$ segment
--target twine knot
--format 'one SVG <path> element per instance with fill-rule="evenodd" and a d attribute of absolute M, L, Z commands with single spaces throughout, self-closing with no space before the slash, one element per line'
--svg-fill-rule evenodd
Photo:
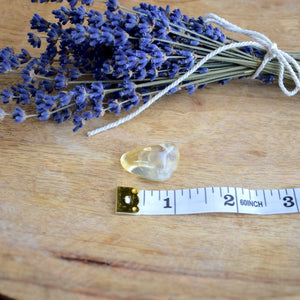
<path fill-rule="evenodd" d="M 277 56 L 277 51 L 279 50 L 277 44 L 278 43 L 272 43 L 271 47 L 268 50 L 266 54 L 269 58 L 270 57 L 271 60 Z"/>

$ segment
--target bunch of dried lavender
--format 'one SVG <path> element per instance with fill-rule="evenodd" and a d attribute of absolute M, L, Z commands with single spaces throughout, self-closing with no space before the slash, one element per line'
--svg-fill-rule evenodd
<path fill-rule="evenodd" d="M 128 111 L 142 103 L 146 102 L 189 70 L 209 53 L 236 40 L 226 37 L 219 28 L 205 23 L 202 17 L 195 19 L 182 14 L 179 9 L 171 11 L 169 6 L 163 8 L 142 3 L 130 10 L 122 6 L 115 0 L 100 1 L 107 4 L 107 9 L 103 14 L 88 7 L 98 0 L 81 0 L 81 6 L 77 6 L 78 0 L 68 0 L 70 8 L 64 7 L 53 11 L 54 16 L 59 20 L 54 24 L 35 14 L 31 21 L 31 28 L 38 33 L 28 33 L 28 42 L 34 47 L 40 47 L 42 37 L 47 41 L 46 50 L 37 58 L 31 57 L 30 53 L 24 49 L 17 55 L 11 47 L 2 48 L 0 52 L 0 73 L 6 74 L 10 72 L 19 73 L 23 82 L 1 92 L 3 105 L 12 101 L 16 106 L 12 113 L 6 113 L 0 107 L 0 120 L 7 116 L 11 116 L 17 124 L 29 118 L 35 117 L 43 121 L 53 119 L 59 123 L 72 118 L 76 131 L 84 125 L 85 121 L 102 116 L 107 112 L 119 114 L 122 109 Z M 177 86 L 168 91 L 168 95 L 185 88 L 190 95 L 198 88 L 203 89 L 208 83 L 217 82 L 224 84 L 233 78 L 252 76 L 260 65 L 266 52 L 258 48 L 247 46 L 225 51 L 213 57 Z M 275 60 L 268 62 L 257 78 L 267 84 L 273 82 L 278 75 L 280 68 L 279 62 Z M 27 114 L 22 107 L 32 103 L 35 108 L 35 114 Z M 300 53 L 288 53 L 300 64 Z M 293 79 L 289 72 L 285 72 L 283 77 L 288 81 Z M 62 2 L 62 0 L 51 0 L 51 2 Z M 39 2 L 49 2 L 49 0 L 40 0 Z"/>

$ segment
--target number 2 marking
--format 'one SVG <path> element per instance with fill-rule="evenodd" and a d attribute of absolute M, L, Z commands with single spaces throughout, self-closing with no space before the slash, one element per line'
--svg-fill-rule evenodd
<path fill-rule="evenodd" d="M 235 204 L 234 197 L 232 195 L 228 194 L 227 193 L 224 197 L 224 198 L 226 201 L 224 202 L 224 206 L 228 205 L 230 206 L 234 206 Z"/>

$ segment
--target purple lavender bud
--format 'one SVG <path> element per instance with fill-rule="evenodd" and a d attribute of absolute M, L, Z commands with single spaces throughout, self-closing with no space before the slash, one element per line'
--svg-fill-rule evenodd
<path fill-rule="evenodd" d="M 30 20 L 31 28 L 32 29 L 34 29 L 38 31 L 39 32 L 47 32 L 49 27 L 49 22 L 45 20 L 45 19 L 41 17 L 37 14 L 35 13 L 31 21 Z"/>
<path fill-rule="evenodd" d="M 188 91 L 188 92 L 190 95 L 194 93 L 196 89 L 196 85 L 189 85 L 184 88 Z"/>
<path fill-rule="evenodd" d="M 76 44 L 80 44 L 84 42 L 89 35 L 85 28 L 85 27 L 80 24 L 76 24 L 75 29 L 76 30 L 73 30 L 71 34 L 71 38 L 75 41 Z"/>
<path fill-rule="evenodd" d="M 50 31 L 47 32 L 47 42 L 50 43 L 56 43 L 60 35 L 60 33 L 59 28 L 58 28 L 54 26 L 52 26 L 50 30 Z"/>
<path fill-rule="evenodd" d="M 22 53 L 17 55 L 17 57 L 20 61 L 20 64 L 23 64 L 28 62 L 31 58 L 31 56 L 27 50 L 23 49 L 21 49 L 21 51 Z"/>
<path fill-rule="evenodd" d="M 257 49 L 255 51 L 255 57 L 259 58 L 263 58 L 264 54 L 261 50 Z"/>
<path fill-rule="evenodd" d="M 65 8 L 66 7 L 61 7 L 61 9 L 57 10 L 53 10 L 52 13 L 55 17 L 56 18 L 57 18 L 62 25 L 66 25 L 68 22 L 70 18 L 70 13 L 69 9 Z"/>
<path fill-rule="evenodd" d="M 26 105 L 26 104 L 30 103 L 31 99 L 30 94 L 27 90 L 26 88 L 19 88 L 19 98 L 17 102 L 18 103 L 22 103 L 22 105 Z"/>
<path fill-rule="evenodd" d="M 56 102 L 56 96 L 53 96 L 45 95 L 45 108 L 48 110 L 52 109 L 55 106 Z"/>
<path fill-rule="evenodd" d="M 92 99 L 92 109 L 94 113 L 94 117 L 98 118 L 103 112 L 103 108 L 102 104 L 94 99 L 93 101 Z"/>
<path fill-rule="evenodd" d="M 178 91 L 178 86 L 175 87 L 170 90 L 169 89 L 168 95 L 175 93 Z"/>
<path fill-rule="evenodd" d="M 92 6 L 94 4 L 94 0 L 81 0 L 81 3 L 88 6 Z"/>
<path fill-rule="evenodd" d="M 147 74 L 147 71 L 144 69 L 142 69 L 137 71 L 136 70 L 134 78 L 140 80 L 146 79 L 145 78 Z"/>
<path fill-rule="evenodd" d="M 90 40 L 89 44 L 91 45 L 89 46 L 95 47 L 100 43 L 101 33 L 99 29 L 97 28 L 89 27 L 87 30 Z"/>
<path fill-rule="evenodd" d="M 62 89 L 66 86 L 67 82 L 66 77 L 61 73 L 59 73 L 55 78 L 55 89 L 58 90 Z"/>
<path fill-rule="evenodd" d="M 72 90 L 74 91 L 70 91 L 70 93 L 72 96 L 77 106 L 78 111 L 79 110 L 83 110 L 85 107 L 87 103 L 86 98 L 86 92 L 83 86 L 78 85 Z"/>
<path fill-rule="evenodd" d="M 69 94 L 65 92 L 59 92 L 58 97 L 58 98 L 60 101 L 61 106 L 65 106 L 69 104 L 71 99 L 71 98 Z"/>
<path fill-rule="evenodd" d="M 93 117 L 93 113 L 86 111 L 88 112 L 84 112 L 83 111 L 82 116 L 84 119 L 84 120 L 88 121 L 89 120 Z"/>
<path fill-rule="evenodd" d="M 109 110 L 110 112 L 114 112 L 117 116 L 121 111 L 121 106 L 119 102 L 117 101 L 119 100 L 114 99 L 110 99 L 108 103 Z"/>
<path fill-rule="evenodd" d="M 89 96 L 90 99 L 94 99 L 98 101 L 102 101 L 104 97 L 104 89 L 102 84 L 99 80 L 98 82 L 93 82 L 91 86 L 91 90 Z"/>
<path fill-rule="evenodd" d="M 109 0 L 106 2 L 107 8 L 108 10 L 112 12 L 117 10 L 118 8 L 119 10 L 119 4 L 117 0 Z"/>
<path fill-rule="evenodd" d="M 71 81 L 76 80 L 79 78 L 80 74 L 79 70 L 78 69 L 70 68 L 69 71 L 69 77 Z"/>
<path fill-rule="evenodd" d="M 228 79 L 220 80 L 219 83 L 223 85 L 224 85 L 233 78 L 226 78 Z"/>
<path fill-rule="evenodd" d="M 52 115 L 51 115 L 54 121 L 55 121 L 59 124 L 60 124 L 64 121 L 70 119 L 71 116 L 69 111 L 66 107 L 66 109 L 62 109 L 62 110 L 58 112 L 52 113 Z"/>
<path fill-rule="evenodd" d="M 73 132 L 75 132 L 79 130 L 79 129 L 83 127 L 84 123 L 84 121 L 82 117 L 78 115 L 74 115 L 73 120 L 73 124 L 75 125 L 75 129 L 74 127 Z"/>
<path fill-rule="evenodd" d="M 26 83 L 34 83 L 35 73 L 35 72 L 28 64 L 26 69 L 22 69 L 22 73 L 21 77 L 23 78 L 23 82 Z"/>
<path fill-rule="evenodd" d="M 79 6 L 77 9 L 75 6 L 78 0 L 72 0 L 75 4 L 73 4 L 70 2 L 69 2 L 72 9 L 70 12 L 70 23 L 73 24 L 81 24 L 84 22 L 86 14 L 86 10 L 85 10 L 84 6 Z"/>
<path fill-rule="evenodd" d="M 48 110 L 44 110 L 44 111 L 40 113 L 39 118 L 41 121 L 46 121 L 50 118 L 50 114 Z"/>
<path fill-rule="evenodd" d="M 90 10 L 89 14 L 88 12 L 89 19 L 88 17 L 88 22 L 89 26 L 91 26 L 98 29 L 104 24 L 103 15 L 99 12 L 94 10 Z"/>
<path fill-rule="evenodd" d="M 100 37 L 100 42 L 104 44 L 105 46 L 109 46 L 114 42 L 114 38 L 115 39 L 113 34 L 107 30 L 108 31 L 104 30 L 106 31 L 102 31 L 101 38 Z"/>
<path fill-rule="evenodd" d="M 32 46 L 33 48 L 38 47 L 36 48 L 40 48 L 41 44 L 41 40 L 40 39 L 36 34 L 32 33 L 29 33 L 27 34 L 29 38 L 28 37 L 28 41 Z"/>
<path fill-rule="evenodd" d="M 251 55 L 253 52 L 253 47 L 251 46 L 247 46 L 239 48 L 240 50 L 246 53 Z"/>
<path fill-rule="evenodd" d="M 6 89 L 4 89 L 1 94 L 2 97 L 1 98 L 2 103 L 5 104 L 9 103 L 13 98 L 13 94 L 10 90 Z"/>
<path fill-rule="evenodd" d="M 262 75 L 261 74 L 256 78 L 260 80 L 265 84 L 270 84 L 274 82 L 275 78 L 273 75 L 266 74 Z"/>
<path fill-rule="evenodd" d="M 11 71 L 11 67 L 9 62 L 8 61 L 4 61 L 0 63 L 0 73 L 5 73 Z"/>
<path fill-rule="evenodd" d="M 125 17 L 125 21 L 124 26 L 127 31 L 127 32 L 133 30 L 138 24 L 138 16 L 136 15 L 130 14 L 132 13 L 127 13 Z"/>
<path fill-rule="evenodd" d="M 18 123 L 20 123 L 24 121 L 26 117 L 25 114 L 25 113 L 20 107 L 16 107 L 12 115 L 12 117 L 15 121 L 13 122 Z"/>
<path fill-rule="evenodd" d="M 75 9 L 75 7 L 77 4 L 78 0 L 68 0 L 69 4 L 72 9 Z"/>

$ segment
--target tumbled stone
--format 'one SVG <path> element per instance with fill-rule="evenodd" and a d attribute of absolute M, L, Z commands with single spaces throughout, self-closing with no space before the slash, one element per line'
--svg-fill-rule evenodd
<path fill-rule="evenodd" d="M 170 143 L 156 145 L 145 147 L 140 147 L 128 152 L 123 154 L 120 160 L 123 168 L 131 173 L 150 180 L 158 181 L 162 181 L 166 180 L 170 178 L 177 168 L 179 157 L 179 152 L 176 146 Z"/>

